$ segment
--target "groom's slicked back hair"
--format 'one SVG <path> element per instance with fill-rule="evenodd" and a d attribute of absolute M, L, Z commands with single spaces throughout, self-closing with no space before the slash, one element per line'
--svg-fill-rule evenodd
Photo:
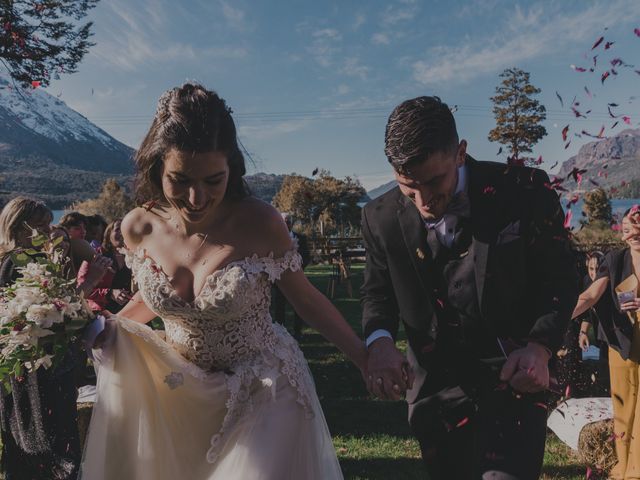
<path fill-rule="evenodd" d="M 450 151 L 458 146 L 458 136 L 455 121 L 449 107 L 437 97 L 422 96 L 403 102 L 394 109 L 388 120 L 385 133 L 385 154 L 395 170 L 401 174 L 407 174 L 411 166 L 427 161 L 430 154 Z"/>

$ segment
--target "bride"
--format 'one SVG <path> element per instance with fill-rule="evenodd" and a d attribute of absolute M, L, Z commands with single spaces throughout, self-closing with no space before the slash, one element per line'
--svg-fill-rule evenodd
<path fill-rule="evenodd" d="M 251 196 L 244 182 L 245 167 L 230 109 L 218 95 L 196 84 L 186 84 L 162 94 L 153 123 L 136 156 L 138 197 L 148 203 L 126 215 L 121 227 L 128 249 L 127 260 L 141 289 L 118 315 L 110 317 L 97 358 L 101 357 L 97 386 L 98 392 L 85 449 L 81 478 L 87 480 L 126 480 L 333 479 L 343 478 L 307 364 L 298 346 L 284 328 L 272 322 L 269 313 L 271 284 L 275 282 L 303 319 L 341 349 L 362 371 L 365 367 L 366 348 L 331 303 L 310 284 L 301 270 L 301 259 L 280 215 L 273 207 Z M 158 316 L 164 320 L 166 340 L 144 324 Z"/>

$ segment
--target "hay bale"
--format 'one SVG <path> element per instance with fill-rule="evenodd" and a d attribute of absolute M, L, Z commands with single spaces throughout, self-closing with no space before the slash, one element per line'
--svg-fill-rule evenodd
<path fill-rule="evenodd" d="M 592 468 L 608 473 L 617 462 L 613 431 L 613 419 L 608 419 L 587 424 L 582 429 L 579 436 L 578 447 L 578 454 L 581 461 Z"/>
<path fill-rule="evenodd" d="M 91 418 L 94 402 L 82 402 L 77 404 L 78 420 L 78 427 L 80 440 L 80 444 L 83 449 L 86 437 L 86 436 Z"/>

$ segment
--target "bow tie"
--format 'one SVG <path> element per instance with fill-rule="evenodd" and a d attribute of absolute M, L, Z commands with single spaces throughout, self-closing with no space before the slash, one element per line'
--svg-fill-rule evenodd
<path fill-rule="evenodd" d="M 445 212 L 440 219 L 434 222 L 424 222 L 429 229 L 434 229 L 444 221 L 446 217 L 466 218 L 470 218 L 470 203 L 467 194 L 464 192 L 458 192 L 452 199 Z"/>

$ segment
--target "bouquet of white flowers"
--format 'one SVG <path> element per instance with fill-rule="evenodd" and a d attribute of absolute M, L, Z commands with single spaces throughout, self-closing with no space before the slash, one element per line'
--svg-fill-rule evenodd
<path fill-rule="evenodd" d="M 13 254 L 12 258 L 21 276 L 11 285 L 0 289 L 0 380 L 7 390 L 11 390 L 11 377 L 21 377 L 25 371 L 34 372 L 39 368 L 55 368 L 64 356 L 70 343 L 76 340 L 78 333 L 94 316 L 85 301 L 82 294 L 77 292 L 75 279 L 67 279 L 63 271 L 67 260 L 61 250 L 55 249 L 62 240 L 62 236 L 52 241 L 34 231 L 32 237 L 34 248 Z"/>

